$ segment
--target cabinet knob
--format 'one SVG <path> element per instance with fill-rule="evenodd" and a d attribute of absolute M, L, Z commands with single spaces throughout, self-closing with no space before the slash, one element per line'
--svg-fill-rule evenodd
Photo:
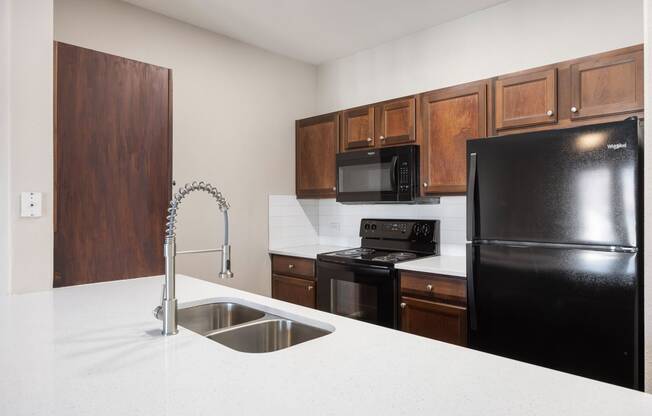
<path fill-rule="evenodd" d="M 424 182 L 423 185 L 423 187 L 428 187 L 428 183 L 426 182 Z"/>
<path fill-rule="evenodd" d="M 555 113 L 551 110 L 548 110 L 546 114 L 549 116 L 551 116 Z"/>
<path fill-rule="evenodd" d="M 380 138 L 381 141 L 384 141 L 385 139 L 385 137 L 381 135 Z"/>
<path fill-rule="evenodd" d="M 427 291 L 432 291 L 433 287 L 431 284 L 427 284 L 426 287 Z"/>
<path fill-rule="evenodd" d="M 332 191 L 336 191 L 336 187 L 332 187 Z"/>
<path fill-rule="evenodd" d="M 367 142 L 371 142 L 372 140 L 371 136 L 370 138 L 369 136 L 366 140 Z"/>
<path fill-rule="evenodd" d="M 403 309 L 406 307 L 406 303 L 402 302 L 400 304 L 400 308 Z"/>
<path fill-rule="evenodd" d="M 293 264 L 288 264 L 288 268 L 291 269 L 292 269 L 296 266 Z"/>
<path fill-rule="evenodd" d="M 307 290 L 310 291 L 312 291 L 313 287 L 314 286 L 310 285 L 308 287 L 307 285 Z"/>
<path fill-rule="evenodd" d="M 573 106 L 573 108 L 572 106 L 570 110 L 572 113 L 576 113 L 578 111 L 577 107 Z"/>

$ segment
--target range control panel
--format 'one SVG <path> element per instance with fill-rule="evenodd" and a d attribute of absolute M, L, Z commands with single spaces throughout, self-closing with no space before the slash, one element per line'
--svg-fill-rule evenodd
<path fill-rule="evenodd" d="M 439 236 L 439 220 L 399 220 L 377 219 L 362 219 L 360 227 L 360 236 L 364 238 L 385 239 L 411 241 L 415 241 L 427 243 L 434 242 L 438 242 Z"/>

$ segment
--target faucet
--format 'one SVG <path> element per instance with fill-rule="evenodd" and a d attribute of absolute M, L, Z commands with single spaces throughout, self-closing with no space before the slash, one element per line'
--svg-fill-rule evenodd
<path fill-rule="evenodd" d="M 177 301 L 175 293 L 175 255 L 217 252 L 221 252 L 221 264 L 219 278 L 224 279 L 233 277 L 231 270 L 228 219 L 229 204 L 221 193 L 213 186 L 202 181 L 186 185 L 178 190 L 169 203 L 164 245 L 165 267 L 165 276 L 161 304 L 155 308 L 154 313 L 157 317 L 162 313 L 162 319 L 163 325 L 162 334 L 166 336 L 173 335 L 178 332 L 177 323 Z M 224 241 L 222 247 L 214 249 L 180 251 L 176 251 L 176 236 L 175 232 L 177 211 L 182 200 L 191 193 L 198 190 L 206 192 L 215 199 L 224 219 Z"/>

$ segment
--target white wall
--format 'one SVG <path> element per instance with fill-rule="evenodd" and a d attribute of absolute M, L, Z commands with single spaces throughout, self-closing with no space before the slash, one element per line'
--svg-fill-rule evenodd
<path fill-rule="evenodd" d="M 321 113 L 462 83 L 640 43 L 643 41 L 642 0 L 547 0 L 513 0 L 508 2 L 353 55 L 320 65 L 318 77 L 318 112 Z"/>
<path fill-rule="evenodd" d="M 55 0 L 55 39 L 61 41 L 166 67 L 173 69 L 174 157 L 174 177 L 178 185 L 197 179 L 209 181 L 224 193 L 232 207 L 230 218 L 234 280 L 227 282 L 232 286 L 268 295 L 270 287 L 267 247 L 268 217 L 268 193 L 294 193 L 294 120 L 315 113 L 316 70 L 314 66 L 288 59 L 119 1 L 103 0 Z M 221 217 L 217 215 L 216 205 L 203 195 L 194 195 L 185 201 L 180 211 L 177 232 L 179 249 L 215 247 L 222 239 Z M 218 272 L 218 256 L 210 254 L 180 257 L 178 261 L 178 272 L 215 280 Z"/>
<path fill-rule="evenodd" d="M 9 135 L 9 42 L 9 0 L 0 0 L 0 295 L 5 294 L 9 292 L 9 217 L 8 213 L 9 205 L 9 190 L 8 186 L 9 162 L 8 155 L 9 149 L 8 145 Z"/>
<path fill-rule="evenodd" d="M 51 288 L 53 275 L 52 252 L 53 229 L 52 224 L 53 145 L 52 136 L 53 57 L 52 50 L 53 21 L 52 0 L 7 0 L 10 5 L 4 18 L 8 20 L 2 30 L 8 31 L 10 40 L 8 55 L 9 65 L 8 119 L 9 124 L 7 156 L 9 168 L 7 197 L 1 201 L 8 203 L 8 225 L 7 229 L 9 257 L 8 265 L 11 275 L 11 291 L 17 293 Z M 43 217 L 36 219 L 19 218 L 19 195 L 21 191 L 43 191 Z M 8 165 L 5 160 L 0 162 L 0 166 Z M 1 216 L 7 208 L 3 207 L 0 211 Z"/>

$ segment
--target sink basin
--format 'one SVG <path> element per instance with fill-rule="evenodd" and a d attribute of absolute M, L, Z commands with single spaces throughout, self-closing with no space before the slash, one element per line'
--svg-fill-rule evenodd
<path fill-rule="evenodd" d="M 177 317 L 179 325 L 192 331 L 203 335 L 207 335 L 217 330 L 253 321 L 261 318 L 266 315 L 264 312 L 239 304 L 227 302 L 205 304 L 186 308 L 179 308 Z"/>
<path fill-rule="evenodd" d="M 329 331 L 287 319 L 273 319 L 250 324 L 224 331 L 208 336 L 208 338 L 237 351 L 251 353 L 262 353 L 275 351 L 305 342 L 328 334 L 332 331 Z"/>

